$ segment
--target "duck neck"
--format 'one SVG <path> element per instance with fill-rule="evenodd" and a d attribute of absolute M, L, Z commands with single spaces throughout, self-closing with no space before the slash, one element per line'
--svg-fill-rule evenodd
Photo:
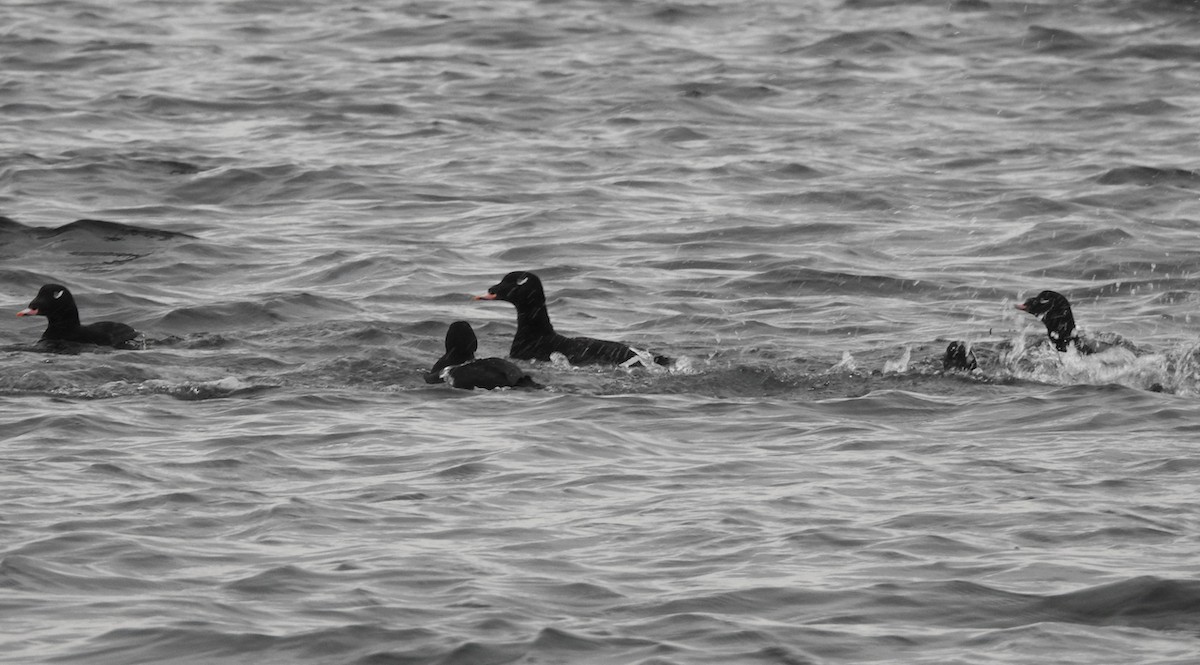
<path fill-rule="evenodd" d="M 1075 325 L 1071 311 L 1048 312 L 1043 320 L 1049 337 L 1059 351 L 1067 351 L 1068 345 L 1076 340 Z"/>
<path fill-rule="evenodd" d="M 74 309 L 70 309 L 66 311 L 55 312 L 53 315 L 47 315 L 47 327 L 43 337 L 53 339 L 61 337 L 76 330 L 81 327 L 78 311 Z"/>
<path fill-rule="evenodd" d="M 526 304 L 517 308 L 517 329 L 516 336 L 521 337 L 549 335 L 554 333 L 554 329 L 551 323 L 546 306 L 543 302 L 536 304 Z"/>

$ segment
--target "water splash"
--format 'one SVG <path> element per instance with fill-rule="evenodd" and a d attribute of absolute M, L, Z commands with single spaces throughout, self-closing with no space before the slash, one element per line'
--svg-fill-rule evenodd
<path fill-rule="evenodd" d="M 849 350 L 843 352 L 841 360 L 828 369 L 828 373 L 846 372 L 853 372 L 857 370 L 857 362 Z"/>
<path fill-rule="evenodd" d="M 898 358 L 885 361 L 883 369 L 884 373 L 902 373 L 907 372 L 911 361 L 912 351 L 910 346 L 905 346 L 903 352 Z"/>

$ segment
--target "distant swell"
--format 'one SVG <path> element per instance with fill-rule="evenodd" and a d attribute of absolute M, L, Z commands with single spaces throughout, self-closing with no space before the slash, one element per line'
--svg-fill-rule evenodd
<path fill-rule="evenodd" d="M 954 600 L 947 599 L 947 607 L 955 611 L 948 616 L 958 617 L 962 624 L 1012 627 L 1042 622 L 1060 622 L 1099 626 L 1120 625 L 1159 630 L 1200 630 L 1200 581 L 1163 579 L 1151 576 L 1143 576 L 1113 583 L 1055 595 L 1013 594 L 974 584 L 956 582 L 949 585 L 946 590 L 953 590 Z"/>
<path fill-rule="evenodd" d="M 909 32 L 894 30 L 866 30 L 842 33 L 808 46 L 800 50 L 808 54 L 819 55 L 881 55 L 901 53 L 917 50 L 921 45 L 921 40 Z"/>
<path fill-rule="evenodd" d="M 1098 183 L 1108 185 L 1134 184 L 1139 185 L 1154 185 L 1165 184 L 1187 186 L 1195 186 L 1200 185 L 1200 172 L 1178 168 L 1164 168 L 1145 166 L 1130 166 L 1111 169 L 1096 179 Z"/>
<path fill-rule="evenodd" d="M 0 216 L 0 234 L 12 234 L 34 239 L 44 239 L 64 237 L 75 238 L 87 238 L 111 241 L 133 238 L 146 238 L 159 240 L 182 239 L 195 239 L 195 236 L 185 233 L 96 219 L 82 219 L 54 227 L 41 227 L 25 225 L 8 217 Z"/>

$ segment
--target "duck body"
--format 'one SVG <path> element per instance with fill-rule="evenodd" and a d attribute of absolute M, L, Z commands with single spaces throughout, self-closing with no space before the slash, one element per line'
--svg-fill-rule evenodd
<path fill-rule="evenodd" d="M 462 364 L 446 368 L 442 373 L 443 380 L 454 388 L 471 390 L 476 388 L 488 390 L 499 388 L 541 388 L 536 382 L 518 366 L 508 360 L 492 357 L 473 360 Z"/>
<path fill-rule="evenodd" d="M 978 369 L 978 362 L 972 350 L 965 341 L 952 341 L 948 346 L 943 357 L 943 371 L 973 371 Z"/>
<path fill-rule="evenodd" d="M 521 334 L 520 329 L 515 336 L 510 351 L 510 358 L 549 361 L 553 353 L 560 353 L 573 365 L 603 364 L 620 365 L 639 359 L 639 355 L 628 346 L 622 343 L 585 337 L 569 337 L 553 332 L 547 333 Z"/>

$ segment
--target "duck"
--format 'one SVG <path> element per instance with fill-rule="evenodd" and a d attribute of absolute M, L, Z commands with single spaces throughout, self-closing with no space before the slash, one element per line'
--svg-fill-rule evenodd
<path fill-rule="evenodd" d="M 54 283 L 43 285 L 28 306 L 17 313 L 17 317 L 42 316 L 47 317 L 47 326 L 38 342 L 88 344 L 118 348 L 133 348 L 133 342 L 140 335 L 135 329 L 122 322 L 102 321 L 85 325 L 81 324 L 77 305 L 70 291 L 64 286 Z"/>
<path fill-rule="evenodd" d="M 1137 347 L 1113 332 L 1097 336 L 1086 336 L 1077 328 L 1069 300 L 1063 294 L 1050 290 L 1043 291 L 1015 305 L 1016 309 L 1037 317 L 1045 325 L 1048 339 L 1058 352 L 1064 353 L 1073 348 L 1081 355 L 1093 355 L 1115 348 L 1121 348 L 1137 353 Z M 947 371 L 972 371 L 978 368 L 978 363 L 972 349 L 963 341 L 951 341 L 943 355 L 943 369 Z"/>
<path fill-rule="evenodd" d="M 474 300 L 490 301 L 497 300 L 512 303 L 517 310 L 517 329 L 510 348 L 509 357 L 520 360 L 533 360 L 548 361 L 555 352 L 561 354 L 573 365 L 610 365 L 630 367 L 643 366 L 649 360 L 658 365 L 669 366 L 672 360 L 665 356 L 640 353 L 624 343 L 585 337 L 567 337 L 555 331 L 549 316 L 542 282 L 535 273 L 527 271 L 513 271 L 504 276 L 498 283 L 488 288 L 487 294 L 475 296 Z"/>
<path fill-rule="evenodd" d="M 455 388 L 470 390 L 477 388 L 488 390 L 507 387 L 526 388 L 541 388 L 531 376 L 514 363 L 502 358 L 475 359 L 478 344 L 477 338 L 470 323 L 465 321 L 457 321 L 449 325 L 445 338 L 445 353 L 423 377 L 427 383 L 446 383 Z"/>
<path fill-rule="evenodd" d="M 1015 305 L 1017 309 L 1038 317 L 1046 327 L 1048 338 L 1059 352 L 1065 352 L 1072 345 L 1081 353 L 1090 354 L 1098 351 L 1095 344 L 1080 337 L 1078 333 L 1070 304 L 1066 297 L 1054 291 L 1045 290 L 1034 296 L 1030 297 L 1022 303 Z"/>

